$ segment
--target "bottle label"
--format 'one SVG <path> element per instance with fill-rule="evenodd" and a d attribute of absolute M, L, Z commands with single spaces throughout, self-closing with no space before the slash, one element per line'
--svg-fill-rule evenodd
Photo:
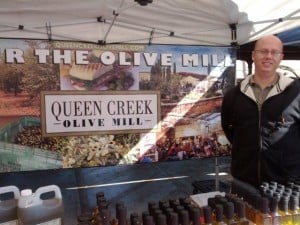
<path fill-rule="evenodd" d="M 61 218 L 59 218 L 49 221 L 37 224 L 38 225 L 62 225 L 61 220 Z"/>
<path fill-rule="evenodd" d="M 32 199 L 27 199 L 29 200 L 25 201 L 24 208 L 28 208 L 34 205 L 34 200 Z"/>
<path fill-rule="evenodd" d="M 18 225 L 17 220 L 10 220 L 12 221 L 3 222 L 5 223 L 0 223 L 0 225 L 17 225 L 17 223 Z"/>
<path fill-rule="evenodd" d="M 239 221 L 239 224 L 242 225 L 250 225 L 250 221 L 248 220 L 242 220 L 244 221 Z M 252 224 L 254 224 L 253 222 Z"/>
<path fill-rule="evenodd" d="M 281 225 L 281 216 L 274 216 L 272 219 L 272 225 Z"/>

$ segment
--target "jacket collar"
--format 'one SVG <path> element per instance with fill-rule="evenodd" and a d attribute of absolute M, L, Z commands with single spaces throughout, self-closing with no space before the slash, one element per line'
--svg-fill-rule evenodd
<path fill-rule="evenodd" d="M 273 87 L 269 93 L 267 97 L 268 98 L 278 94 L 282 92 L 288 86 L 295 80 L 280 73 L 278 73 L 279 77 L 278 81 Z M 255 101 L 255 97 L 251 87 L 251 80 L 253 80 L 253 76 L 254 76 L 253 74 L 248 76 L 241 82 L 240 88 L 241 92 L 242 92 Z"/>

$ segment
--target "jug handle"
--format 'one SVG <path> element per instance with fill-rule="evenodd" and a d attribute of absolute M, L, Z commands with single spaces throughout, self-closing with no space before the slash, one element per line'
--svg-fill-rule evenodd
<path fill-rule="evenodd" d="M 55 194 L 55 198 L 57 198 L 62 199 L 62 195 L 60 189 L 57 185 L 47 185 L 49 186 L 40 187 L 36 190 L 35 194 L 38 198 L 39 197 L 43 194 L 48 192 L 52 192 L 52 190 Z"/>
<path fill-rule="evenodd" d="M 14 197 L 15 199 L 19 199 L 20 197 L 20 189 L 19 191 L 18 187 L 11 185 L 9 186 L 0 187 L 0 194 L 8 193 L 12 192 L 14 193 Z"/>

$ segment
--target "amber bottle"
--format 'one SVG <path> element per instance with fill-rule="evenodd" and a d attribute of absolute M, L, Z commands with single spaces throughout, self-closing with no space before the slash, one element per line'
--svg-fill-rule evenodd
<path fill-rule="evenodd" d="M 269 213 L 269 202 L 268 198 L 262 196 L 259 202 L 259 209 L 256 214 L 255 220 L 257 225 L 271 225 L 272 223 L 272 218 L 270 214 Z"/>

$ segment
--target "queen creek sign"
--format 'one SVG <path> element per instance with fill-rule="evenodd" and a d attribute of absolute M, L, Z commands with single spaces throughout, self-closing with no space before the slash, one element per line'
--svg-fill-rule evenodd
<path fill-rule="evenodd" d="M 160 129 L 160 95 L 158 91 L 100 91 L 86 91 L 82 92 L 78 91 L 43 91 L 41 97 L 42 132 L 44 136 L 52 136 L 83 135 L 90 135 L 96 133 L 114 133 L 125 132 L 130 133 L 145 132 L 158 132 Z"/>

